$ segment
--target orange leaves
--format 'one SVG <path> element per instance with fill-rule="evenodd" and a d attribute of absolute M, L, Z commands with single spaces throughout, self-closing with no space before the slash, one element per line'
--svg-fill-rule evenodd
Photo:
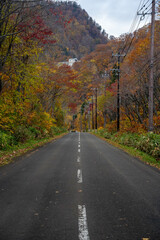
<path fill-rule="evenodd" d="M 68 107 L 73 111 L 75 111 L 77 107 L 77 104 L 72 102 L 70 103 L 69 103 Z"/>
<path fill-rule="evenodd" d="M 3 81 L 8 81 L 9 80 L 9 76 L 6 74 L 2 74 L 1 77 Z"/>
<path fill-rule="evenodd" d="M 32 126 L 36 126 L 38 129 L 38 127 L 42 129 L 47 129 L 45 130 L 50 131 L 50 129 L 53 125 L 55 121 L 50 115 L 50 114 L 46 112 L 42 112 L 38 113 L 35 111 L 31 112 L 28 115 L 27 121 L 28 125 Z"/>

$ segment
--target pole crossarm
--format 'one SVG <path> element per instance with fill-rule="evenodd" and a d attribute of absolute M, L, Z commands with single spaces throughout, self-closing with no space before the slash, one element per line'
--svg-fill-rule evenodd
<path fill-rule="evenodd" d="M 120 69 L 110 69 L 110 71 L 116 71 L 120 72 Z"/>
<path fill-rule="evenodd" d="M 143 15 L 141 16 L 150 15 L 153 13 L 149 12 L 150 13 L 146 12 L 147 13 L 143 12 L 139 13 L 141 12 L 137 12 L 137 15 Z"/>
<path fill-rule="evenodd" d="M 126 56 L 126 54 L 122 54 L 118 53 L 119 54 L 112 54 L 112 56 L 118 57 L 122 57 Z"/>

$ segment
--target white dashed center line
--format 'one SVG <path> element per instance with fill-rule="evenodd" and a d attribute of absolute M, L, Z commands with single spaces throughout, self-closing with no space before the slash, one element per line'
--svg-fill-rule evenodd
<path fill-rule="evenodd" d="M 79 235 L 79 240 L 88 240 L 90 239 L 89 236 L 87 222 L 86 208 L 85 205 L 78 205 L 78 219 Z"/>
<path fill-rule="evenodd" d="M 78 183 L 82 183 L 82 173 L 81 169 L 78 169 L 77 174 L 77 181 Z"/>
<path fill-rule="evenodd" d="M 79 240 L 90 240 L 88 231 L 87 220 L 86 209 L 85 205 L 78 205 L 78 220 L 79 236 Z M 83 182 L 82 177 L 82 170 L 79 168 L 77 171 L 77 181 L 79 184 Z M 80 133 L 79 131 L 78 147 L 78 152 L 80 152 Z M 77 161 L 77 163 L 80 163 L 81 161 L 80 156 L 78 156 Z M 80 192 L 82 192 L 82 190 L 77 191 Z M 80 164 L 79 165 L 80 167 Z"/>

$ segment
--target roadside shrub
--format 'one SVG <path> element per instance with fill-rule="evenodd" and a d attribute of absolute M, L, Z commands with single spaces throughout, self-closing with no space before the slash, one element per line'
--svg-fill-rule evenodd
<path fill-rule="evenodd" d="M 67 128 L 66 127 L 62 127 L 60 128 L 61 132 L 62 133 L 67 132 Z"/>
<path fill-rule="evenodd" d="M 34 139 L 40 139 L 42 136 L 40 129 L 35 127 L 29 127 L 29 130 L 33 136 Z"/>
<path fill-rule="evenodd" d="M 112 134 L 110 132 L 104 131 L 99 131 L 99 134 L 107 139 L 110 139 L 123 145 L 130 146 L 128 147 L 133 147 L 150 155 L 156 158 L 156 159 L 160 159 L 160 135 L 151 133 L 142 134 L 132 133 L 122 133 L 120 132 Z"/>
<path fill-rule="evenodd" d="M 29 132 L 29 128 L 28 130 L 25 126 L 18 126 L 15 131 L 14 134 L 15 139 L 18 143 L 19 142 L 23 143 L 32 138 L 32 135 L 30 131 Z"/>
<path fill-rule="evenodd" d="M 111 133 L 112 134 L 116 133 L 117 131 L 117 121 L 112 121 L 112 123 L 107 123 L 106 126 L 107 131 Z"/>
<path fill-rule="evenodd" d="M 146 135 L 141 135 L 136 147 L 140 150 L 145 152 L 157 158 L 160 158 L 160 135 L 155 134 L 151 133 L 147 133 Z"/>
<path fill-rule="evenodd" d="M 47 128 L 41 127 L 39 129 L 41 133 L 41 138 L 45 138 L 49 137 L 49 130 L 45 129 Z"/>
<path fill-rule="evenodd" d="M 140 137 L 136 134 L 126 133 L 128 134 L 124 133 L 118 137 L 118 142 L 121 144 L 129 146 L 135 147 L 137 146 L 137 142 L 139 138 Z"/>
<path fill-rule="evenodd" d="M 51 137 L 55 137 L 54 136 L 59 134 L 62 133 L 66 132 L 68 130 L 64 127 L 52 126 L 50 129 L 49 134 Z"/>
<path fill-rule="evenodd" d="M 0 131 L 0 149 L 3 150 L 7 149 L 8 148 L 16 143 L 14 137 L 9 133 L 7 133 Z"/>
<path fill-rule="evenodd" d="M 107 139 L 111 139 L 112 135 L 112 134 L 108 132 L 104 132 L 103 135 L 103 137 Z"/>
<path fill-rule="evenodd" d="M 49 131 L 49 135 L 50 137 L 54 137 L 55 133 L 54 128 L 52 126 Z"/>
<path fill-rule="evenodd" d="M 104 128 L 99 128 L 98 131 L 99 134 L 103 136 L 106 131 Z"/>
<path fill-rule="evenodd" d="M 60 128 L 56 126 L 52 126 L 51 128 L 51 132 L 52 131 L 54 135 L 61 133 L 61 132 Z"/>

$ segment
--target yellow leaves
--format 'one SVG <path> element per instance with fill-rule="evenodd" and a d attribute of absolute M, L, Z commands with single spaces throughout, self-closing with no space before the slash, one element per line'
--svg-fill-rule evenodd
<path fill-rule="evenodd" d="M 55 120 L 56 119 L 52 118 L 50 114 L 46 112 L 41 112 L 39 113 L 35 110 L 33 111 L 29 113 L 28 112 L 27 119 L 27 124 L 32 126 L 36 126 L 47 130 L 48 132 L 53 125 L 54 127 Z"/>
<path fill-rule="evenodd" d="M 91 72 L 94 74 L 98 73 L 97 72 L 97 68 L 96 65 L 93 65 L 91 68 Z"/>
<path fill-rule="evenodd" d="M 1 76 L 3 81 L 8 81 L 9 80 L 9 76 L 5 74 L 2 74 Z"/>
<path fill-rule="evenodd" d="M 9 131 L 13 129 L 15 120 L 16 120 L 15 111 L 15 109 L 13 107 L 13 102 L 9 99 L 5 99 L 5 101 L 4 102 L 0 101 L 1 106 L 0 111 L 0 128 L 4 130 L 9 130 Z"/>
<path fill-rule="evenodd" d="M 36 65 L 36 67 L 37 71 L 41 71 L 42 70 L 42 66 L 38 65 Z"/>

